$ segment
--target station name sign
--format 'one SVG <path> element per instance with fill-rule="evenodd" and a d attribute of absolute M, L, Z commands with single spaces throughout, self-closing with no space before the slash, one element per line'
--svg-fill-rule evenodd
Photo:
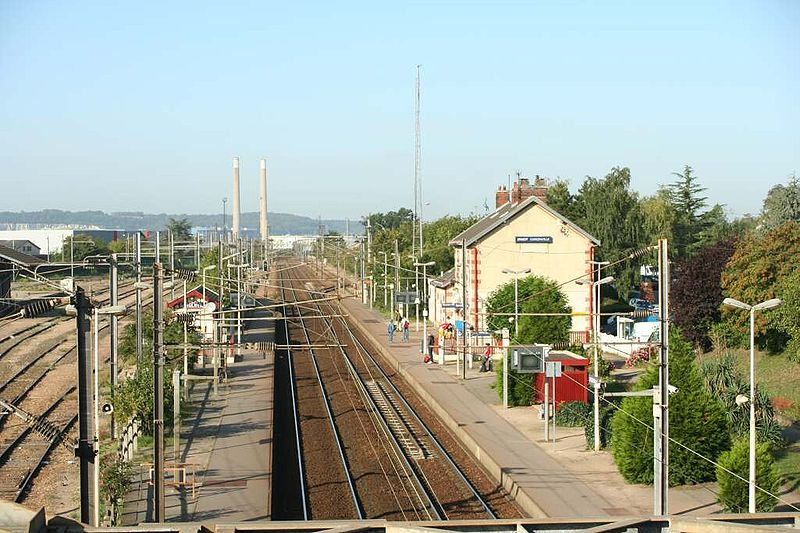
<path fill-rule="evenodd" d="M 553 236 L 515 236 L 515 242 L 519 244 L 553 244 Z"/>

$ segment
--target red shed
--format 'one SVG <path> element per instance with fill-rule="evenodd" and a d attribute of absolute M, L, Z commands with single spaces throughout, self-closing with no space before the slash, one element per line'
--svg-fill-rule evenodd
<path fill-rule="evenodd" d="M 562 365 L 562 376 L 555 378 L 556 405 L 566 402 L 577 401 L 588 403 L 588 381 L 589 359 L 565 350 L 554 350 L 549 352 L 546 362 L 560 361 Z M 534 403 L 544 403 L 544 373 L 536 373 L 534 380 L 535 387 L 534 396 Z M 550 378 L 551 386 L 550 394 L 552 395 L 552 378 Z"/>

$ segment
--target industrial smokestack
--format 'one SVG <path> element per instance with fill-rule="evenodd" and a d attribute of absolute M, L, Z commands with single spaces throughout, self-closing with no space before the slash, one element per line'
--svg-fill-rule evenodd
<path fill-rule="evenodd" d="M 266 186 L 266 160 L 261 158 L 260 163 L 260 236 L 262 241 L 266 242 L 268 238 L 267 223 L 267 199 L 266 195 L 267 191 Z"/>
<path fill-rule="evenodd" d="M 239 172 L 239 158 L 235 157 L 233 160 L 233 194 L 232 217 L 232 233 L 234 238 L 239 238 L 240 234 L 240 195 Z"/>

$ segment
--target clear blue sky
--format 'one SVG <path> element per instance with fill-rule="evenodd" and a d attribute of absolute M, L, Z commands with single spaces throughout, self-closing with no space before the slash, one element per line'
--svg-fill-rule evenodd
<path fill-rule="evenodd" d="M 242 210 L 257 210 L 258 157 L 269 157 L 269 210 L 325 217 L 351 217 L 413 205 L 414 65 L 423 66 L 423 178 L 428 217 L 480 209 L 510 172 L 568 178 L 575 188 L 585 175 L 602 176 L 614 165 L 631 167 L 634 189 L 649 195 L 685 164 L 693 165 L 712 201 L 726 204 L 732 213 L 758 212 L 767 190 L 800 169 L 800 1 L 546 1 L 450 3 L 238 2 L 85 2 L 2 0 L 0 12 L 0 210 L 68 209 L 139 210 L 150 212 L 219 212 L 223 195 L 230 197 L 231 157 L 243 158 Z"/>

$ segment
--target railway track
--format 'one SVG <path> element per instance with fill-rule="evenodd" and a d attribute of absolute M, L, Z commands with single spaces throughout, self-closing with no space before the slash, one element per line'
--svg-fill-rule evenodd
<path fill-rule="evenodd" d="M 0 460 L 0 498 L 21 502 L 27 497 L 31 484 L 43 468 L 48 465 L 48 458 L 56 444 L 67 437 L 77 419 L 77 394 L 73 385 L 75 381 L 76 345 L 73 328 L 65 323 L 75 320 L 63 316 L 45 319 L 33 318 L 34 323 L 0 337 L 0 361 L 4 370 L 0 373 L 0 396 L 6 403 L 35 415 L 49 424 L 47 440 L 31 429 L 27 422 L 16 420 L 10 412 L 0 412 L 0 446 L 3 450 Z M 120 304 L 133 297 L 135 289 L 119 293 Z M 101 333 L 109 327 L 106 322 L 98 328 Z M 64 384 L 69 384 L 68 390 L 64 392 Z"/>
<path fill-rule="evenodd" d="M 292 269 L 284 269 L 282 276 L 282 291 L 286 304 L 287 328 L 294 344 L 327 346 L 305 350 L 292 356 L 297 391 L 299 428 L 298 446 L 302 448 L 303 471 L 307 482 L 309 513 L 311 518 L 384 518 L 392 520 L 417 520 L 496 517 L 495 513 L 396 387 L 382 370 L 367 348 L 352 331 L 337 306 L 328 303 L 296 304 L 298 292 L 306 302 L 322 294 L 307 283 L 299 287 Z M 316 492 L 331 492 L 336 488 L 334 516 L 318 516 L 321 510 L 328 510 L 324 497 Z M 311 459 L 322 455 L 326 469 L 320 475 Z M 332 317 L 324 320 L 313 315 Z M 291 332 L 301 336 L 296 340 Z"/>
<path fill-rule="evenodd" d="M 0 455 L 0 498 L 18 503 L 23 500 L 31 483 L 45 463 L 48 456 L 53 449 L 66 435 L 77 419 L 77 399 L 76 388 L 72 386 L 62 393 L 44 409 L 39 419 L 45 421 L 50 430 L 47 437 L 35 431 L 27 424 L 18 424 L 14 436 L 4 439 Z"/>

